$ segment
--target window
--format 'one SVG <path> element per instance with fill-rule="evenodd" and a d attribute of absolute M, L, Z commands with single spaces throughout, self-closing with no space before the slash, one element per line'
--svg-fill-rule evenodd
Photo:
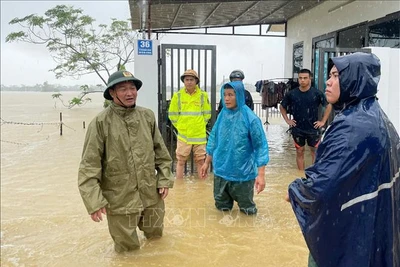
<path fill-rule="evenodd" d="M 372 47 L 383 47 L 400 48 L 400 19 L 396 18 L 388 21 L 380 22 L 373 25 L 369 26 L 368 31 L 368 45 Z"/>
<path fill-rule="evenodd" d="M 299 72 L 303 67 L 303 42 L 301 42 L 293 45 L 293 78 L 298 78 L 298 74 Z"/>
<path fill-rule="evenodd" d="M 339 51 L 346 52 L 354 52 L 366 46 L 373 47 L 383 47 L 400 48 L 400 12 L 395 12 L 379 19 L 372 21 L 363 22 L 358 24 L 316 37 L 312 39 L 312 68 L 314 75 L 314 83 L 316 86 L 325 87 L 325 84 L 321 82 L 326 78 L 327 70 L 326 63 L 329 57 L 329 54 L 320 54 L 322 48 L 334 48 L 334 54 Z M 320 65 L 324 61 L 324 65 Z M 323 56 L 325 58 L 319 58 Z M 320 88 L 322 91 L 324 88 Z"/>
<path fill-rule="evenodd" d="M 353 27 L 348 28 L 338 31 L 337 40 L 337 47 L 344 48 L 360 48 L 365 47 L 365 42 L 366 24 L 364 23 L 365 24 L 360 24 L 356 25 Z"/>
<path fill-rule="evenodd" d="M 320 80 L 319 74 L 320 70 L 320 57 L 319 59 L 320 53 L 320 48 L 335 48 L 336 33 L 330 33 L 317 37 L 313 38 L 313 46 L 312 65 L 313 79 L 312 83 L 314 87 L 318 88 Z M 325 78 L 321 77 L 322 81 Z"/>
<path fill-rule="evenodd" d="M 320 48 L 334 48 L 335 46 L 335 38 L 333 37 L 330 38 L 318 41 L 315 42 L 315 49 Z"/>

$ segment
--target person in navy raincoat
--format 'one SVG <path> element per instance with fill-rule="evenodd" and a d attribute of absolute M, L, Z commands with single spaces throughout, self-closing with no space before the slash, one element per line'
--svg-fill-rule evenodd
<path fill-rule="evenodd" d="M 334 120 L 328 128 L 317 150 L 315 163 L 305 170 L 306 179 L 298 179 L 290 184 L 287 199 L 291 204 L 300 226 L 311 255 L 318 267 L 352 267 L 357 266 L 368 267 L 400 267 L 400 182 L 399 178 L 400 162 L 400 143 L 398 134 L 379 104 L 376 97 L 378 84 L 380 77 L 380 61 L 374 54 L 356 53 L 350 55 L 332 58 L 330 64 L 330 77 L 327 82 L 326 95 L 328 102 L 332 104 L 336 113 Z"/>
<path fill-rule="evenodd" d="M 205 179 L 210 162 L 212 161 L 214 170 L 214 193 L 215 205 L 219 210 L 228 211 L 233 208 L 234 200 L 238 203 L 239 209 L 247 215 L 256 214 L 257 209 L 253 199 L 255 187 L 257 194 L 265 189 L 265 167 L 269 160 L 268 144 L 261 121 L 250 108 L 246 106 L 244 94 L 245 90 L 242 81 L 233 81 L 222 86 L 221 91 L 221 97 L 223 100 L 223 107 L 211 132 L 208 141 L 206 149 L 207 155 L 206 160 L 201 169 L 201 178 Z"/>

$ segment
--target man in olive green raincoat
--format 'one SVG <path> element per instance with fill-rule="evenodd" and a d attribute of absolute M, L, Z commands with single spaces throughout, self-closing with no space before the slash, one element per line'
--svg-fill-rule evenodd
<path fill-rule="evenodd" d="M 171 170 L 172 160 L 164 143 L 156 124 L 154 113 L 148 109 L 136 106 L 137 91 L 141 88 L 142 82 L 127 71 L 119 71 L 112 74 L 108 80 L 108 86 L 104 93 L 105 98 L 112 101 L 111 105 L 95 117 L 88 127 L 83 149 L 78 178 L 79 190 L 87 210 L 93 221 L 98 222 L 102 220 L 102 214 L 107 214 L 108 227 L 117 252 L 122 252 L 141 248 L 135 228 L 137 227 L 143 231 L 146 238 L 161 237 L 163 229 L 163 222 L 165 211 L 164 200 L 173 184 L 173 176 Z"/>

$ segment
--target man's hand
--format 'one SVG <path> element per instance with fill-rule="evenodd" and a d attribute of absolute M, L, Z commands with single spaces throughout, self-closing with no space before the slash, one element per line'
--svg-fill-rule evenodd
<path fill-rule="evenodd" d="M 288 192 L 285 197 L 285 201 L 289 202 L 290 204 L 290 200 Z"/>
<path fill-rule="evenodd" d="M 264 190 L 265 188 L 265 177 L 263 176 L 257 176 L 256 180 L 255 181 L 255 187 L 257 194 L 258 194 Z"/>
<path fill-rule="evenodd" d="M 205 179 L 207 176 L 209 165 L 209 163 L 205 162 L 202 166 L 200 170 L 200 177 L 201 179 Z"/>
<path fill-rule="evenodd" d="M 106 210 L 104 206 L 103 208 L 101 208 L 95 212 L 90 215 L 92 220 L 96 222 L 98 222 L 102 221 L 102 214 L 106 214 Z"/>
<path fill-rule="evenodd" d="M 296 127 L 296 122 L 297 121 L 288 119 L 286 122 L 289 126 L 294 127 Z"/>
<path fill-rule="evenodd" d="M 161 198 L 163 200 L 167 197 L 169 190 L 169 188 L 165 188 L 167 187 L 163 188 L 159 188 L 158 190 Z"/>
<path fill-rule="evenodd" d="M 321 121 L 317 121 L 315 122 L 314 123 L 314 128 L 317 129 L 318 129 L 324 126 L 325 124 L 325 123 Z"/>

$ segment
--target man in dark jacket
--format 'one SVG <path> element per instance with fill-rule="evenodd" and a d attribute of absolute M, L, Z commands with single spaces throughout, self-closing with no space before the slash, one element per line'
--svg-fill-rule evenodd
<path fill-rule="evenodd" d="M 380 61 L 374 54 L 356 53 L 331 59 L 330 72 L 326 90 L 327 101 L 333 105 L 336 115 L 333 121 L 325 133 L 322 142 L 317 149 L 315 163 L 305 170 L 306 179 L 298 179 L 290 184 L 287 199 L 291 204 L 300 225 L 311 255 L 309 266 L 332 267 L 369 266 L 380 267 L 389 266 L 400 267 L 400 185 L 399 181 L 400 161 L 400 142 L 398 133 L 381 108 L 376 98 L 377 88 L 380 76 Z M 314 258 L 314 265 L 310 265 Z"/>
<path fill-rule="evenodd" d="M 243 81 L 245 77 L 243 71 L 239 70 L 233 70 L 230 75 L 229 77 L 231 82 L 236 81 Z M 245 89 L 245 103 L 253 112 L 254 110 L 254 103 L 251 94 L 248 90 Z M 222 103 L 222 99 L 221 98 L 218 108 L 217 113 L 219 114 L 223 107 Z"/>

